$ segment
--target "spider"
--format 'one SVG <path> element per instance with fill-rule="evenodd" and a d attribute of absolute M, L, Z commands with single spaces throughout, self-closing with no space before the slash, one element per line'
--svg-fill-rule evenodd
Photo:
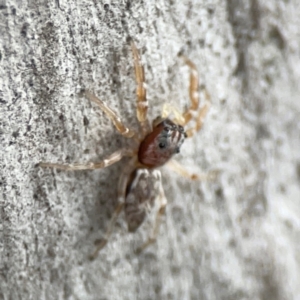
<path fill-rule="evenodd" d="M 98 105 L 100 108 L 113 123 L 119 133 L 133 141 L 133 149 L 120 149 L 99 162 L 92 162 L 84 164 L 61 164 L 42 162 L 38 166 L 60 169 L 68 171 L 79 170 L 91 170 L 105 168 L 119 161 L 124 157 L 130 157 L 127 167 L 121 173 L 118 185 L 118 202 L 108 226 L 104 238 L 90 257 L 94 259 L 102 248 L 106 245 L 113 230 L 114 224 L 123 209 L 130 233 L 136 231 L 146 218 L 148 214 L 157 203 L 159 207 L 151 235 L 137 250 L 138 254 L 155 241 L 158 233 L 161 216 L 164 214 L 167 203 L 161 180 L 161 174 L 158 168 L 166 164 L 172 169 L 180 174 L 193 180 L 200 179 L 199 175 L 189 173 L 178 163 L 172 160 L 173 155 L 179 152 L 185 138 L 190 138 L 201 129 L 205 117 L 209 109 L 210 97 L 207 91 L 203 89 L 206 100 L 203 106 L 199 110 L 199 79 L 197 69 L 193 62 L 184 56 L 181 56 L 190 69 L 190 80 L 189 95 L 191 104 L 182 115 L 170 106 L 164 106 L 162 116 L 157 118 L 152 123 L 147 119 L 148 104 L 146 93 L 144 70 L 138 49 L 132 40 L 131 47 L 133 55 L 136 83 L 136 114 L 140 127 L 138 131 L 132 129 L 126 126 L 115 112 L 104 102 L 88 91 L 83 91 L 86 98 Z M 195 124 L 186 131 L 182 128 L 194 119 Z M 171 112 L 174 116 L 173 120 L 169 117 Z"/>

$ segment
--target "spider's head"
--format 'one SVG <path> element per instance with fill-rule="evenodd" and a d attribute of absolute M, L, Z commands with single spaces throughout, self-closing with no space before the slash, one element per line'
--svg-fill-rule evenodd
<path fill-rule="evenodd" d="M 165 119 L 158 122 L 154 122 L 154 127 L 152 132 L 146 136 L 140 145 L 138 154 L 139 162 L 146 166 L 151 168 L 158 167 L 164 164 L 175 154 L 180 152 L 180 148 L 186 136 L 184 129 L 181 125 L 176 124 L 169 119 Z"/>

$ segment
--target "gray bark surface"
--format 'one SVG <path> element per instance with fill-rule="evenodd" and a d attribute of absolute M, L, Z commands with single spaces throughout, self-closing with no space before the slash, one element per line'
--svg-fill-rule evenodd
<path fill-rule="evenodd" d="M 300 216 L 300 6 L 299 1 L 218 0 L 206 1 L 28 1 L 6 0 L 0 4 L 0 299 L 218 299 L 300 299 L 300 258 L 299 254 Z M 112 124 L 97 107 L 78 94 L 82 88 L 89 89 L 118 112 L 126 124 L 136 129 L 135 104 L 135 83 L 129 37 L 133 38 L 141 52 L 145 67 L 150 119 L 159 115 L 163 104 L 168 102 L 183 111 L 188 104 L 188 90 L 189 70 L 177 56 L 181 51 L 198 66 L 201 84 L 205 84 L 211 96 L 212 105 L 201 132 L 185 143 L 176 159 L 191 172 L 207 172 L 214 169 L 221 170 L 217 180 L 209 182 L 190 181 L 162 167 L 163 181 L 168 204 L 157 241 L 139 256 L 133 250 L 145 240 L 149 233 L 144 227 L 134 234 L 128 234 L 122 213 L 110 241 L 95 261 L 89 262 L 88 255 L 94 250 L 94 242 L 102 237 L 117 202 L 116 186 L 121 170 L 126 167 L 126 159 L 106 169 L 93 171 L 67 172 L 39 168 L 35 166 L 39 161 L 58 162 L 77 162 L 98 161 L 119 148 L 130 146 L 130 142 L 118 134 Z"/>

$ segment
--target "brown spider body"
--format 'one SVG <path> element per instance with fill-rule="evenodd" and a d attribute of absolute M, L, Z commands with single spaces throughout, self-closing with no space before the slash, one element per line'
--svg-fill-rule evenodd
<path fill-rule="evenodd" d="M 101 161 L 96 163 L 76 164 L 64 164 L 40 163 L 40 167 L 47 167 L 56 168 L 64 170 L 90 170 L 104 168 L 109 166 L 119 161 L 125 156 L 131 157 L 126 168 L 122 170 L 118 186 L 118 203 L 106 232 L 105 237 L 90 258 L 95 258 L 97 254 L 107 243 L 112 231 L 117 218 L 123 209 L 130 233 L 134 231 L 139 227 L 156 204 L 158 205 L 153 232 L 147 241 L 140 247 L 139 251 L 141 251 L 149 245 L 154 242 L 158 232 L 160 219 L 165 210 L 167 202 L 162 185 L 160 171 L 155 169 L 166 164 L 175 171 L 190 179 L 200 179 L 198 175 L 188 173 L 181 165 L 171 160 L 172 156 L 180 151 L 180 148 L 186 138 L 191 136 L 202 128 L 204 118 L 208 110 L 207 102 L 199 111 L 195 119 L 195 125 L 185 132 L 182 126 L 184 126 L 192 120 L 199 107 L 199 96 L 198 92 L 199 86 L 199 80 L 197 70 L 194 64 L 188 58 L 182 57 L 191 70 L 190 77 L 190 106 L 182 115 L 174 110 L 176 119 L 172 120 L 165 116 L 170 114 L 165 110 L 163 118 L 159 118 L 154 121 L 152 130 L 149 129 L 149 122 L 147 118 L 148 102 L 146 96 L 144 69 L 142 65 L 139 53 L 133 41 L 131 44 L 134 60 L 134 65 L 137 88 L 136 92 L 137 96 L 137 109 L 136 114 L 140 125 L 139 132 L 131 129 L 126 126 L 115 112 L 104 102 L 88 91 L 84 92 L 85 96 L 91 101 L 97 104 L 100 108 L 112 121 L 117 130 L 125 137 L 139 142 L 138 148 L 128 149 L 121 149 L 111 154 Z M 207 100 L 209 100 L 209 96 L 205 89 L 204 90 Z"/>
<path fill-rule="evenodd" d="M 124 206 L 125 218 L 128 225 L 128 232 L 134 232 L 142 224 L 147 216 L 154 207 L 157 197 L 164 197 L 161 181 L 161 171 L 154 169 L 165 164 L 171 159 L 173 155 L 180 152 L 180 148 L 186 138 L 186 134 L 182 126 L 176 124 L 169 119 L 165 119 L 156 124 L 154 123 L 154 128 L 144 139 L 140 144 L 138 155 L 138 161 L 144 168 L 139 167 L 134 169 L 127 184 L 126 191 L 126 195 L 124 201 Z"/>
<path fill-rule="evenodd" d="M 180 152 L 180 148 L 184 141 L 186 134 L 182 126 L 176 124 L 169 119 L 165 119 L 154 127 L 153 131 L 147 135 L 140 145 L 138 155 L 139 162 L 145 166 L 151 168 L 159 167 L 163 165 L 175 154 Z"/>

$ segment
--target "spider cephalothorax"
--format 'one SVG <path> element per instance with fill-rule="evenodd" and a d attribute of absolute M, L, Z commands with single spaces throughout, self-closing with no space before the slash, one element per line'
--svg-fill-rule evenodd
<path fill-rule="evenodd" d="M 135 231 L 143 222 L 151 208 L 157 203 L 159 207 L 157 211 L 153 232 L 147 241 L 141 246 L 140 250 L 142 250 L 155 241 L 158 232 L 158 228 L 160 217 L 164 212 L 167 201 L 163 190 L 160 171 L 156 168 L 166 164 L 183 176 L 192 179 L 200 178 L 197 175 L 188 173 L 182 166 L 171 160 L 172 156 L 180 151 L 180 148 L 186 138 L 191 136 L 201 129 L 204 118 L 208 110 L 208 100 L 198 112 L 199 106 L 199 96 L 198 92 L 199 86 L 199 80 L 197 70 L 194 64 L 188 58 L 182 57 L 191 70 L 190 77 L 190 87 L 189 92 L 191 103 L 189 108 L 182 114 L 176 111 L 176 119 L 158 117 L 153 123 L 153 129 L 148 128 L 150 123 L 147 117 L 148 103 L 146 96 L 144 69 L 142 65 L 139 53 L 133 41 L 131 44 L 134 60 L 134 65 L 137 87 L 137 109 L 136 113 L 140 126 L 139 130 L 133 130 L 126 126 L 115 112 L 104 102 L 88 91 L 84 92 L 85 96 L 91 101 L 97 104 L 100 108 L 112 121 L 116 128 L 124 137 L 132 139 L 140 144 L 136 149 L 136 144 L 130 149 L 121 149 L 111 154 L 100 162 L 81 164 L 64 164 L 40 163 L 40 167 L 50 167 L 65 170 L 88 170 L 104 168 L 109 166 L 119 161 L 125 156 L 131 157 L 126 168 L 121 171 L 118 187 L 118 203 L 106 232 L 105 237 L 102 242 L 97 248 L 91 257 L 95 258 L 97 254 L 106 244 L 109 238 L 116 220 L 121 211 L 124 209 L 129 231 Z M 190 128 L 185 132 L 183 126 L 190 122 L 191 120 L 195 120 L 195 125 Z M 209 101 L 209 95 L 204 88 L 204 94 Z M 163 115 L 169 115 L 166 110 Z"/>
<path fill-rule="evenodd" d="M 154 127 L 152 132 L 147 135 L 140 145 L 138 155 L 139 162 L 147 167 L 153 168 L 154 167 L 158 167 L 163 165 L 175 154 L 180 152 L 180 148 L 184 141 L 186 134 L 182 126 L 176 124 L 169 119 L 165 119 Z"/>

